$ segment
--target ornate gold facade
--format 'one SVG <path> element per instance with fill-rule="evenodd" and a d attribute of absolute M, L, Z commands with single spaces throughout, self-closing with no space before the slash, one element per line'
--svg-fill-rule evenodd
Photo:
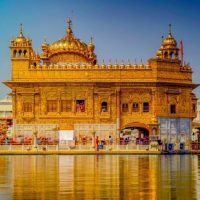
<path fill-rule="evenodd" d="M 20 35 L 12 41 L 10 46 L 11 52 L 12 76 L 11 80 L 3 82 L 12 89 L 13 105 L 13 113 L 16 124 L 56 124 L 62 130 L 74 130 L 77 125 L 87 125 L 86 132 L 101 124 L 114 127 L 110 129 L 106 128 L 105 132 L 114 136 L 118 137 L 121 130 L 128 127 L 141 127 L 147 129 L 149 133 L 155 135 L 160 133 L 160 129 L 159 118 L 182 118 L 193 119 L 195 116 L 196 99 L 192 91 L 198 86 L 192 82 L 192 70 L 190 66 L 186 65 L 182 66 L 179 57 L 179 50 L 170 30 L 167 37 L 162 43 L 155 58 L 149 59 L 147 65 L 141 64 L 97 64 L 96 56 L 94 52 L 95 47 L 92 40 L 87 44 L 81 41 L 74 36 L 71 26 L 71 20 L 69 20 L 66 35 L 61 39 L 53 44 L 49 44 L 45 41 L 42 45 L 42 56 L 34 52 L 31 40 L 25 37 L 20 29 Z"/>

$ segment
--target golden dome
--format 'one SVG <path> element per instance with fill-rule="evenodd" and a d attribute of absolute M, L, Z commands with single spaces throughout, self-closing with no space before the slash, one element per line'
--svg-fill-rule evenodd
<path fill-rule="evenodd" d="M 87 44 L 86 44 L 82 42 L 81 43 L 79 39 L 75 39 L 74 37 L 69 38 L 71 37 L 65 37 L 55 42 L 49 46 L 49 50 L 53 52 L 54 51 L 59 51 L 61 50 L 74 51 L 87 52 Z"/>
<path fill-rule="evenodd" d="M 96 61 L 96 56 L 93 51 L 94 51 L 95 46 L 93 44 L 91 39 L 91 41 L 88 45 L 80 40 L 80 39 L 74 37 L 73 32 L 71 28 L 71 21 L 70 19 L 67 20 L 68 26 L 68 27 L 66 31 L 67 34 L 64 37 L 57 41 L 49 45 L 48 47 L 49 57 L 51 61 L 51 57 L 55 57 L 56 54 L 66 54 L 70 53 L 71 54 L 75 54 L 80 56 L 86 60 L 86 62 L 90 62 L 95 63 Z M 47 44 L 44 44 L 43 43 L 42 48 L 47 47 Z M 58 60 L 54 58 L 53 60 L 55 61 Z M 66 60 L 63 60 L 63 62 L 66 62 Z M 73 62 L 71 59 L 70 62 Z M 77 62 L 77 61 L 78 60 L 74 61 Z"/>

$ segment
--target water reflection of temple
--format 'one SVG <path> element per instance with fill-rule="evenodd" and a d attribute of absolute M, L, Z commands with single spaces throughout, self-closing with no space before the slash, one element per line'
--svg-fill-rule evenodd
<path fill-rule="evenodd" d="M 199 199 L 200 195 L 200 170 L 200 156 L 195 155 L 173 156 L 144 156 L 140 155 L 128 156 L 129 155 L 97 156 L 80 155 L 74 156 L 59 156 L 53 155 L 51 156 L 14 156 L 10 157 L 6 156 L 0 158 L 0 184 L 7 187 L 0 187 L 1 194 L 4 192 L 7 196 L 11 194 L 13 199 L 32 199 L 36 200 L 43 199 L 81 199 L 108 199 L 112 197 L 114 199 L 169 199 Z"/>
<path fill-rule="evenodd" d="M 81 177 L 82 182 L 77 182 L 74 179 L 74 192 L 76 199 L 81 192 L 83 198 L 87 199 L 88 198 L 99 199 L 108 198 L 118 199 L 122 198 L 131 199 L 134 197 L 136 199 L 155 199 L 158 186 L 156 181 L 157 167 L 157 157 L 139 156 L 89 156 L 85 157 L 79 156 L 81 157 L 75 157 L 75 169 L 74 173 L 75 177 Z M 84 166 L 80 164 L 84 162 Z M 148 190 L 148 193 L 145 192 Z"/>
<path fill-rule="evenodd" d="M 10 160 L 11 162 L 11 158 L 8 156 L 0 156 L 0 199 L 11 199 L 10 188 L 12 188 L 12 176 L 13 176 L 11 168 L 12 166 Z"/>
<path fill-rule="evenodd" d="M 194 165 L 194 163 L 197 157 L 195 156 L 196 157 L 189 155 L 180 156 L 182 155 L 178 155 L 176 156 L 166 156 L 160 157 L 160 171 L 165 173 L 159 173 L 160 187 L 158 188 L 158 192 L 160 199 L 175 199 L 178 197 L 181 199 L 196 199 L 197 195 L 197 191 L 200 189 L 195 189 L 198 181 L 198 175 L 196 169 L 195 171 L 193 166 L 198 166 L 197 163 Z"/>
<path fill-rule="evenodd" d="M 59 184 L 59 180 L 58 157 L 56 156 L 32 156 L 28 155 L 30 156 L 14 156 L 11 158 L 12 162 L 13 176 L 13 189 L 12 193 L 13 195 L 13 199 L 32 199 L 36 200 L 47 199 L 56 199 Z"/>

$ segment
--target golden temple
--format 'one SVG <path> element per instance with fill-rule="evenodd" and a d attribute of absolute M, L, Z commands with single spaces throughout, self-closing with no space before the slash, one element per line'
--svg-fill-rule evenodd
<path fill-rule="evenodd" d="M 19 36 L 12 40 L 10 46 L 11 54 L 12 76 L 10 80 L 4 82 L 12 91 L 14 127 L 15 127 L 15 134 L 23 134 L 32 135 L 33 131 L 37 129 L 40 134 L 47 134 L 51 135 L 56 134 L 54 130 L 73 130 L 80 135 L 90 135 L 93 130 L 101 138 L 107 138 L 111 134 L 114 139 L 118 139 L 121 131 L 125 129 L 138 129 L 143 132 L 141 137 L 146 136 L 159 136 L 163 140 L 177 141 L 184 140 L 185 142 L 190 138 L 191 121 L 195 116 L 196 102 L 196 98 L 192 91 L 199 85 L 192 82 L 192 68 L 188 65 L 184 65 L 179 58 L 179 49 L 177 43 L 172 34 L 170 29 L 168 35 L 162 42 L 161 46 L 158 50 L 155 57 L 149 59 L 147 64 L 134 64 L 130 63 L 124 64 L 98 64 L 95 52 L 95 46 L 92 40 L 87 44 L 76 38 L 73 33 L 71 20 L 69 19 L 65 36 L 52 44 L 48 44 L 46 40 L 42 45 L 42 54 L 40 55 L 33 50 L 32 45 L 32 41 L 23 34 L 22 28 L 20 28 Z"/>

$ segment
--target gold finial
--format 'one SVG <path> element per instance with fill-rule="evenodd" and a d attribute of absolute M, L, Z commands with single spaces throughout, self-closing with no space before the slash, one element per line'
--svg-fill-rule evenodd
<path fill-rule="evenodd" d="M 90 42 L 92 45 L 93 43 L 93 37 L 91 35 Z"/>
<path fill-rule="evenodd" d="M 23 34 L 22 23 L 20 23 L 20 32 L 19 36 L 22 37 L 23 37 Z"/>
<path fill-rule="evenodd" d="M 169 34 L 171 34 L 172 26 L 173 25 L 169 24 Z"/>
<path fill-rule="evenodd" d="M 73 32 L 71 28 L 72 22 L 70 18 L 67 19 L 68 27 L 66 31 L 69 38 L 73 37 Z"/>
<path fill-rule="evenodd" d="M 70 18 L 67 19 L 68 28 L 71 28 L 72 22 Z"/>
<path fill-rule="evenodd" d="M 48 37 L 44 36 L 44 43 L 47 44 L 47 38 Z"/>

